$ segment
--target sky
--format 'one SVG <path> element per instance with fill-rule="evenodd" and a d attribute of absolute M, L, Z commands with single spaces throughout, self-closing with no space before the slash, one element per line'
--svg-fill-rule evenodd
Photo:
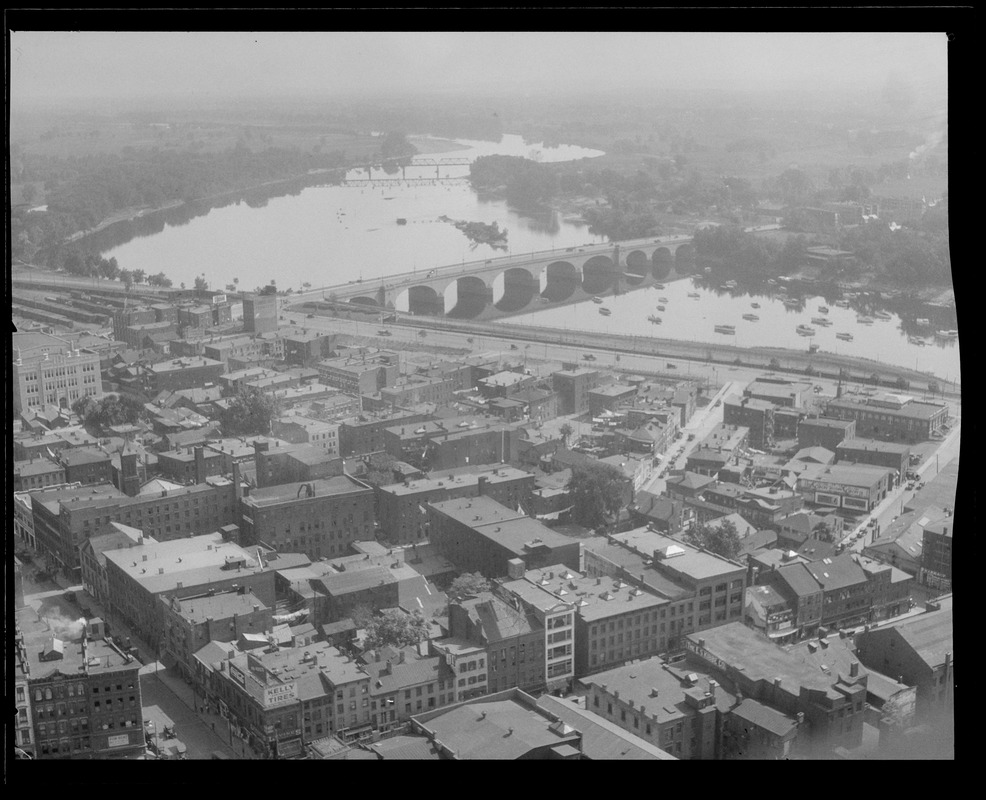
<path fill-rule="evenodd" d="M 620 87 L 755 89 L 880 87 L 892 74 L 921 93 L 945 91 L 947 38 L 941 33 L 593 33 L 571 32 L 370 33 L 120 32 L 15 32 L 11 33 L 10 100 L 102 97 L 123 99 L 167 95 L 288 96 L 471 87 L 476 89 L 590 91 Z"/>

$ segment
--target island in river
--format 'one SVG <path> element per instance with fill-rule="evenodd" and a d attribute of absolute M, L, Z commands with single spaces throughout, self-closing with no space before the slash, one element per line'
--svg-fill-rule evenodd
<path fill-rule="evenodd" d="M 496 220 L 491 224 L 458 220 L 454 220 L 442 214 L 438 220 L 450 223 L 465 234 L 472 242 L 479 244 L 486 244 L 498 249 L 506 249 L 507 243 L 508 229 L 500 230 Z"/>

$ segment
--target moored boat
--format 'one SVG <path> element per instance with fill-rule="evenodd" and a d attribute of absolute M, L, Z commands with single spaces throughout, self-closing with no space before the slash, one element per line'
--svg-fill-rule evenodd
<path fill-rule="evenodd" d="M 701 297 L 700 293 L 695 292 L 691 292 L 687 294 L 689 298 L 699 299 Z"/>
<path fill-rule="evenodd" d="M 666 287 L 664 284 L 658 283 L 654 285 L 655 288 L 661 290 L 665 289 Z"/>
<path fill-rule="evenodd" d="M 604 302 L 601 298 L 597 297 L 592 297 L 592 302 L 596 303 L 597 304 L 601 304 Z"/>
<path fill-rule="evenodd" d="M 846 332 L 840 332 L 836 334 L 836 338 L 845 341 L 853 341 L 853 334 Z"/>
<path fill-rule="evenodd" d="M 892 319 L 892 315 L 884 311 L 877 311 L 872 315 L 875 317 L 882 320 L 888 320 Z"/>
<path fill-rule="evenodd" d="M 874 320 L 870 317 L 866 316 L 859 316 L 856 321 L 860 324 L 867 324 L 865 325 L 873 324 Z"/>
<path fill-rule="evenodd" d="M 654 324 L 662 324 L 662 319 L 655 315 L 649 315 L 647 320 Z"/>
<path fill-rule="evenodd" d="M 599 314 L 607 316 L 611 314 L 611 311 L 607 308 L 603 307 L 599 309 Z"/>
<path fill-rule="evenodd" d="M 823 305 L 818 308 L 819 312 L 826 314 L 829 313 L 830 309 L 826 306 Z"/>
<path fill-rule="evenodd" d="M 657 308 L 657 310 L 664 312 L 666 309 L 664 305 L 658 305 Z"/>
<path fill-rule="evenodd" d="M 731 335 L 735 335 L 735 326 L 729 325 L 715 325 L 715 332 L 725 334 Z"/>
<path fill-rule="evenodd" d="M 808 336 L 815 335 L 816 331 L 809 326 L 801 324 L 797 326 L 797 333 Z"/>
<path fill-rule="evenodd" d="M 750 313 L 743 315 L 743 319 L 751 321 L 757 321 L 760 319 L 757 315 Z"/>
<path fill-rule="evenodd" d="M 761 307 L 759 303 L 758 302 L 754 302 L 750 304 L 752 308 L 758 309 Z"/>

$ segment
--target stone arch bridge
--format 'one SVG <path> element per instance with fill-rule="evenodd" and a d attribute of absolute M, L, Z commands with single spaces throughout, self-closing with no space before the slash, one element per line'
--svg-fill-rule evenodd
<path fill-rule="evenodd" d="M 336 300 L 413 314 L 465 319 L 489 319 L 621 292 L 692 274 L 695 270 L 695 255 L 691 237 L 670 236 L 515 255 L 390 276 L 382 280 L 365 281 L 330 289 Z M 329 288 L 304 294 L 328 296 Z"/>

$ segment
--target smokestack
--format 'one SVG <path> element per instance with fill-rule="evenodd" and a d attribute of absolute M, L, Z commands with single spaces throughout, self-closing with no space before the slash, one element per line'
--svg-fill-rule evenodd
<path fill-rule="evenodd" d="M 242 499 L 243 494 L 240 479 L 240 472 L 238 463 L 234 461 L 232 467 L 232 478 L 234 485 L 234 496 L 237 503 Z"/>
<path fill-rule="evenodd" d="M 485 490 L 487 481 L 487 476 L 479 476 L 477 483 L 477 496 L 482 496 L 485 494 Z"/>

